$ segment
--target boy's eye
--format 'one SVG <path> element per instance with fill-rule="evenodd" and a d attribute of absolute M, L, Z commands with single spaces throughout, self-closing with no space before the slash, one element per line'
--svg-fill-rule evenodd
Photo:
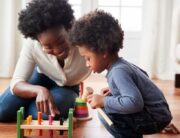
<path fill-rule="evenodd" d="M 86 57 L 85 58 L 86 61 L 90 61 L 90 58 Z"/>

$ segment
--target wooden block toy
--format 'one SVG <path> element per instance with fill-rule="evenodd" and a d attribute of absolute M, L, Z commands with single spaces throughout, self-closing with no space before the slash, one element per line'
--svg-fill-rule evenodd
<path fill-rule="evenodd" d="M 81 98 L 76 98 L 75 105 L 74 117 L 78 120 L 89 120 L 93 118 L 89 115 L 89 113 L 87 103 Z"/>
<path fill-rule="evenodd" d="M 91 120 L 92 118 L 89 113 L 87 103 L 86 104 L 87 100 L 86 102 L 82 97 L 84 94 L 83 89 L 84 91 L 84 84 L 82 81 L 80 84 L 80 97 L 76 98 L 75 102 L 75 106 L 74 117 L 77 119 L 75 120 L 80 120 L 82 121 L 87 120 Z"/>
<path fill-rule="evenodd" d="M 30 116 L 27 124 L 27 120 L 24 120 L 24 107 L 21 107 L 17 112 L 17 138 L 24 138 L 24 132 L 28 132 L 31 130 L 39 130 L 43 131 L 44 130 L 49 130 L 50 134 L 50 137 L 53 137 L 53 130 L 57 130 L 59 131 L 61 130 L 68 131 L 68 138 L 72 138 L 73 124 L 73 115 L 74 109 L 70 108 L 69 111 L 68 115 L 68 119 L 64 121 L 62 125 L 60 124 L 59 120 L 54 120 L 53 122 L 53 118 L 49 117 L 49 120 L 42 120 L 41 113 L 37 113 L 39 114 L 38 120 L 32 120 Z M 28 133 L 28 134 L 29 135 L 31 133 Z"/>
<path fill-rule="evenodd" d="M 42 121 L 42 113 L 40 112 L 38 112 L 38 125 L 41 125 Z M 39 132 L 39 136 L 42 136 L 43 135 L 43 131 L 41 129 L 37 132 Z"/>
<path fill-rule="evenodd" d="M 80 95 L 79 93 L 80 97 L 82 97 L 84 87 L 84 83 L 82 81 L 80 84 Z"/>
<path fill-rule="evenodd" d="M 60 120 L 60 125 L 63 125 L 64 121 L 63 117 L 62 119 L 61 117 L 60 119 L 59 122 Z M 63 132 L 65 131 L 61 130 L 60 131 L 60 135 L 63 135 Z"/>
<path fill-rule="evenodd" d="M 49 125 L 53 125 L 53 116 L 49 115 L 48 117 L 49 121 Z M 50 136 L 52 138 L 53 138 L 53 130 L 49 130 Z"/>

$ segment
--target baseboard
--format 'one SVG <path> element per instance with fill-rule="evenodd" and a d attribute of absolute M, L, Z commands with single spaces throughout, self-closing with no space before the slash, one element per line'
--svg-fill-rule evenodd
<path fill-rule="evenodd" d="M 175 74 L 175 88 L 180 88 L 180 74 Z"/>

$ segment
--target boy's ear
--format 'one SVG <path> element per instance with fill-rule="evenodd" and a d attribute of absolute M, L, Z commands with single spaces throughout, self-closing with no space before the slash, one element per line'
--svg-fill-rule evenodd
<path fill-rule="evenodd" d="M 107 58 L 108 56 L 108 52 L 106 50 L 103 54 L 103 58 Z"/>

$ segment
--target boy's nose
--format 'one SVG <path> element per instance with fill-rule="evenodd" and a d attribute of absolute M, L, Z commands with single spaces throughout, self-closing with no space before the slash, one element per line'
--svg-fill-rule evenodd
<path fill-rule="evenodd" d="M 86 61 L 86 66 L 89 67 L 90 67 L 89 63 L 87 62 Z"/>

